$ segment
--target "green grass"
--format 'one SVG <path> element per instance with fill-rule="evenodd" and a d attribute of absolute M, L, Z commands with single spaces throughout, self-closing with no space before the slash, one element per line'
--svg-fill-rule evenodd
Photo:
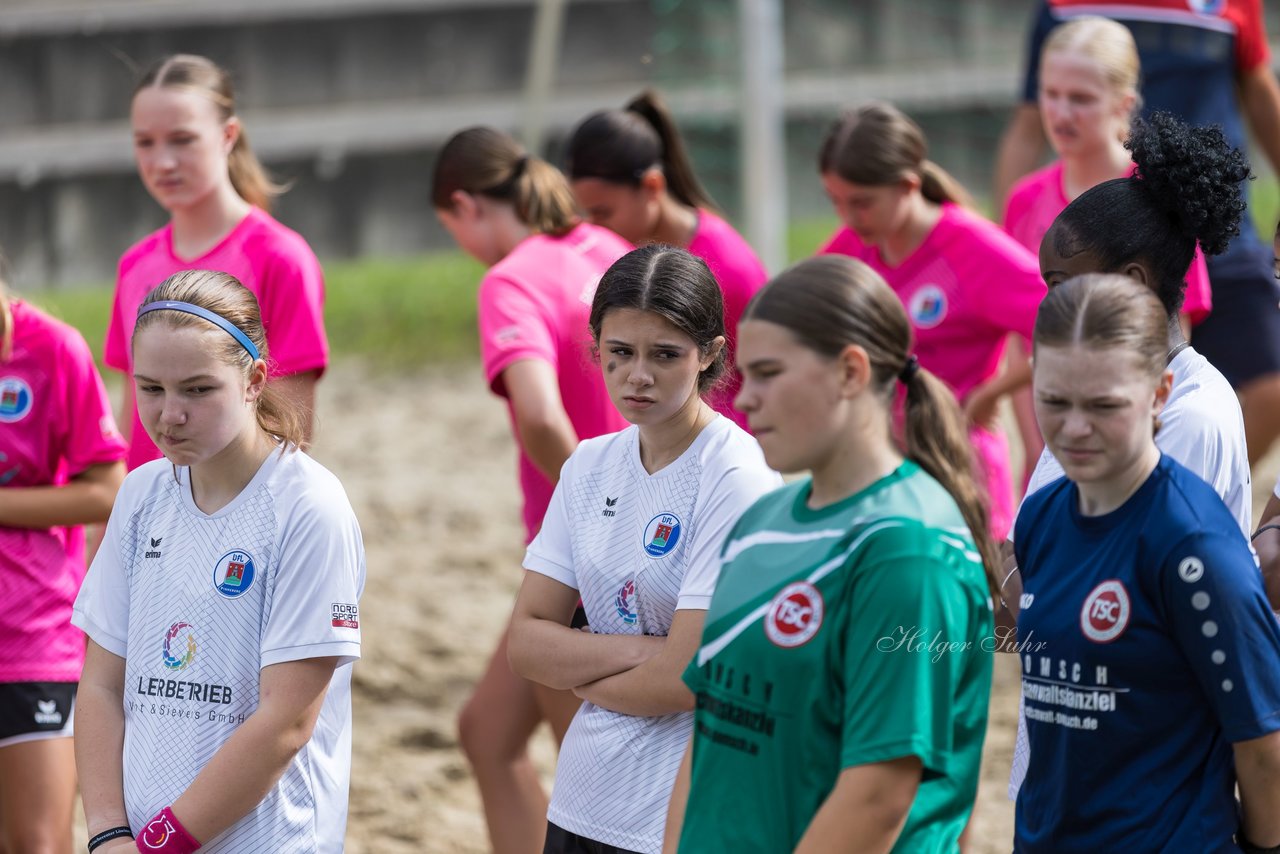
<path fill-rule="evenodd" d="M 377 368 L 389 370 L 413 369 L 427 364 L 475 358 L 478 353 L 475 292 L 484 268 L 460 252 L 441 252 L 406 258 L 330 262 L 326 264 L 326 325 L 334 359 L 356 357 Z M 97 287 L 44 291 L 28 295 L 32 301 L 76 327 L 86 338 L 99 361 L 111 304 L 110 287 Z M 788 258 L 793 261 L 810 256 L 830 235 L 838 224 L 834 216 L 804 219 L 793 223 L 788 232 Z M 1257 181 L 1251 185 L 1252 211 L 1258 229 L 1269 243 L 1280 207 L 1280 188 L 1272 178 Z"/>

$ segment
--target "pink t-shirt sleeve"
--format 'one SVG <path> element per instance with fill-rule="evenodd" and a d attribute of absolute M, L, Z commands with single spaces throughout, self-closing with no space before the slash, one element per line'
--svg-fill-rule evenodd
<path fill-rule="evenodd" d="M 556 367 L 558 350 L 553 331 L 553 325 L 545 315 L 543 307 L 523 285 L 504 276 L 491 274 L 484 277 L 479 290 L 478 325 L 485 376 L 495 394 L 506 397 L 506 391 L 501 380 L 502 372 L 514 362 L 525 359 L 539 359 Z"/>
<path fill-rule="evenodd" d="M 826 244 L 819 249 L 816 254 L 820 255 L 827 254 L 841 254 L 853 257 L 860 257 L 860 252 L 866 247 L 851 229 L 842 226 L 833 235 Z"/>
<path fill-rule="evenodd" d="M 1187 286 L 1182 310 L 1188 315 L 1192 325 L 1198 324 L 1208 317 L 1212 309 L 1212 299 L 1211 286 L 1205 259 L 1201 250 L 1197 247 L 1192 263 L 1187 275 Z"/>
<path fill-rule="evenodd" d="M 993 232 L 986 251 L 986 261 L 981 268 L 984 278 L 977 304 L 978 310 L 988 324 L 999 330 L 1018 334 L 1030 345 L 1039 306 L 1047 292 L 1047 287 L 1041 277 L 1036 259 L 1030 252 L 1003 232 Z"/>
<path fill-rule="evenodd" d="M 264 328 L 269 344 L 274 375 L 285 376 L 310 371 L 322 371 L 327 366 L 329 350 L 323 319 L 324 289 L 323 273 L 318 261 L 308 247 L 299 240 L 297 245 L 285 243 L 275 246 L 264 267 L 263 279 L 260 283 L 261 305 Z"/>
<path fill-rule="evenodd" d="M 68 430 L 63 451 L 67 477 L 74 477 L 92 466 L 116 461 L 125 458 L 127 446 L 117 427 L 104 384 L 97 371 L 87 344 L 77 335 L 68 335 L 63 344 L 62 373 L 59 378 L 63 385 L 65 412 L 73 415 L 68 421 Z"/>
<path fill-rule="evenodd" d="M 130 356 L 128 334 L 132 327 L 132 323 L 126 323 L 123 290 L 123 284 L 128 268 L 133 263 L 129 254 L 121 258 L 118 268 L 111 310 L 104 345 L 104 361 L 107 366 L 125 373 L 130 372 Z"/>

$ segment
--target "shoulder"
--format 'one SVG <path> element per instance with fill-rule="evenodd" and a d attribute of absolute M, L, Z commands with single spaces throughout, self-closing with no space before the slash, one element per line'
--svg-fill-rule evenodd
<path fill-rule="evenodd" d="M 634 248 L 630 243 L 613 231 L 587 222 L 581 222 L 568 232 L 561 238 L 548 238 L 555 245 L 563 241 L 576 247 L 581 254 L 607 267 Z"/>
<path fill-rule="evenodd" d="M 635 445 L 635 434 L 638 428 L 633 425 L 619 431 L 605 434 L 582 440 L 569 457 L 562 472 L 561 479 L 574 479 L 615 461 L 626 457 Z"/>
<path fill-rule="evenodd" d="M 309 518 L 336 523 L 355 522 L 355 515 L 344 487 L 336 476 L 316 460 L 301 450 L 291 449 L 273 451 L 281 456 L 267 482 L 275 504 L 283 519 L 297 521 Z"/>
<path fill-rule="evenodd" d="M 1157 524 L 1145 527 L 1142 533 L 1144 537 L 1164 538 L 1174 536 L 1179 532 L 1186 533 L 1209 532 L 1223 528 L 1235 532 L 1239 527 L 1216 491 L 1197 474 L 1167 454 L 1162 454 L 1160 462 L 1152 476 L 1160 479 L 1157 497 L 1160 509 L 1153 519 Z"/>
<path fill-rule="evenodd" d="M 73 358 L 77 363 L 92 362 L 92 355 L 87 343 L 80 332 L 69 324 L 22 300 L 12 300 L 11 307 L 15 329 L 15 337 L 21 336 L 25 345 L 36 350 L 49 353 L 58 358 Z"/>
<path fill-rule="evenodd" d="M 1162 427 L 1157 437 L 1157 445 L 1205 480 L 1214 480 L 1216 472 L 1197 470 L 1206 449 L 1232 448 L 1243 441 L 1243 422 L 1238 398 L 1225 377 L 1202 356 L 1190 350 L 1179 358 L 1174 380 L 1174 391 L 1161 416 Z"/>
<path fill-rule="evenodd" d="M 244 251 L 249 255 L 251 260 L 274 265 L 287 265 L 293 267 L 308 267 L 318 263 L 310 246 L 300 234 L 281 223 L 268 213 L 256 207 L 250 211 L 241 240 Z"/>
<path fill-rule="evenodd" d="M 977 213 L 955 204 L 944 204 L 943 214 L 937 227 L 949 248 L 964 248 L 957 256 L 970 260 L 970 264 L 985 270 L 990 274 L 1001 273 L 1011 270 L 1032 275 L 1040 281 L 1038 262 L 1028 249 L 994 223 Z M 976 253 L 971 250 L 979 246 L 983 251 Z"/>
<path fill-rule="evenodd" d="M 177 483 L 174 466 L 168 459 L 161 457 L 143 464 L 126 475 L 119 490 L 111 514 L 121 513 L 132 514 L 168 489 L 169 485 Z"/>
<path fill-rule="evenodd" d="M 1028 210 L 1051 188 L 1059 182 L 1062 169 L 1061 162 L 1058 161 L 1026 175 L 1016 181 L 1010 191 L 1007 206 L 1007 214 Z"/>
<path fill-rule="evenodd" d="M 860 240 L 856 234 L 846 226 L 841 226 L 832 236 L 825 245 L 820 248 L 816 254 L 842 254 L 861 259 L 869 252 L 868 246 Z"/>

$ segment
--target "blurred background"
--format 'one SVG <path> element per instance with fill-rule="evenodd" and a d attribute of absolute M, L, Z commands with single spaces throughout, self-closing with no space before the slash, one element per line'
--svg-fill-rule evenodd
<path fill-rule="evenodd" d="M 667 96 L 691 144 L 696 170 L 733 221 L 743 226 L 740 129 L 744 106 L 754 95 L 743 69 L 757 58 L 745 52 L 738 0 L 554 0 L 562 18 L 543 97 L 528 91 L 539 0 L 1 0 L 0 21 L 0 242 L 12 284 L 25 290 L 108 283 L 122 249 L 165 221 L 133 172 L 127 116 L 130 93 L 140 68 L 173 51 L 204 54 L 232 71 L 249 138 L 267 166 L 294 186 L 278 203 L 277 217 L 303 234 L 323 260 L 408 256 L 448 245 L 426 198 L 434 151 L 454 130 L 471 123 L 491 123 L 522 134 L 533 124 L 545 128 L 542 154 L 559 164 L 561 137 L 590 110 L 620 106 L 644 85 L 658 86 Z M 1025 0 L 780 0 L 785 144 L 786 223 L 833 222 L 813 165 L 822 130 L 840 108 L 873 97 L 894 101 L 923 125 L 937 159 L 981 198 L 987 196 L 995 145 L 1019 86 L 1025 37 L 1033 4 Z M 1280 25 L 1280 0 L 1266 0 L 1273 36 Z M 808 255 L 820 236 L 789 253 Z"/>

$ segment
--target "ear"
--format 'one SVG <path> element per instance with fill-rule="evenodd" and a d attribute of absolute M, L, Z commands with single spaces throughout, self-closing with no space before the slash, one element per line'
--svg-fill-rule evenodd
<path fill-rule="evenodd" d="M 476 218 L 480 208 L 477 197 L 463 190 L 454 190 L 449 197 L 451 208 L 450 212 L 455 216 L 461 218 Z"/>
<path fill-rule="evenodd" d="M 723 336 L 717 336 L 707 347 L 700 361 L 700 366 L 699 371 L 705 371 L 714 363 L 726 345 L 726 338 Z"/>
<path fill-rule="evenodd" d="M 1158 415 L 1167 403 L 1171 393 L 1173 385 L 1173 373 L 1169 370 L 1165 370 L 1161 376 L 1159 384 L 1155 391 L 1154 410 L 1154 414 Z"/>
<path fill-rule="evenodd" d="M 917 192 L 921 189 L 923 182 L 922 176 L 912 171 L 900 179 L 900 185 L 907 194 Z"/>
<path fill-rule="evenodd" d="M 266 387 L 268 379 L 268 370 L 264 360 L 258 359 L 254 363 L 251 369 L 246 390 L 246 403 L 254 403 L 258 401 Z"/>
<path fill-rule="evenodd" d="M 640 178 L 640 189 L 645 195 L 647 200 L 655 200 L 663 195 L 667 190 L 667 184 L 665 176 L 661 169 L 655 166 L 646 170 Z"/>
<path fill-rule="evenodd" d="M 849 344 L 845 347 L 836 358 L 838 367 L 841 372 L 840 383 L 841 396 L 845 398 L 851 398 L 859 394 L 871 384 L 872 372 L 869 357 L 865 349 L 858 345 Z"/>
<path fill-rule="evenodd" d="M 1130 262 L 1123 267 L 1119 272 L 1120 274 L 1128 277 L 1140 283 L 1149 289 L 1153 289 L 1152 278 L 1146 268 L 1141 264 L 1137 262 Z"/>
<path fill-rule="evenodd" d="M 239 117 L 233 115 L 226 120 L 223 125 L 223 143 L 224 153 L 229 155 L 239 140 L 242 130 L 242 125 Z"/>

